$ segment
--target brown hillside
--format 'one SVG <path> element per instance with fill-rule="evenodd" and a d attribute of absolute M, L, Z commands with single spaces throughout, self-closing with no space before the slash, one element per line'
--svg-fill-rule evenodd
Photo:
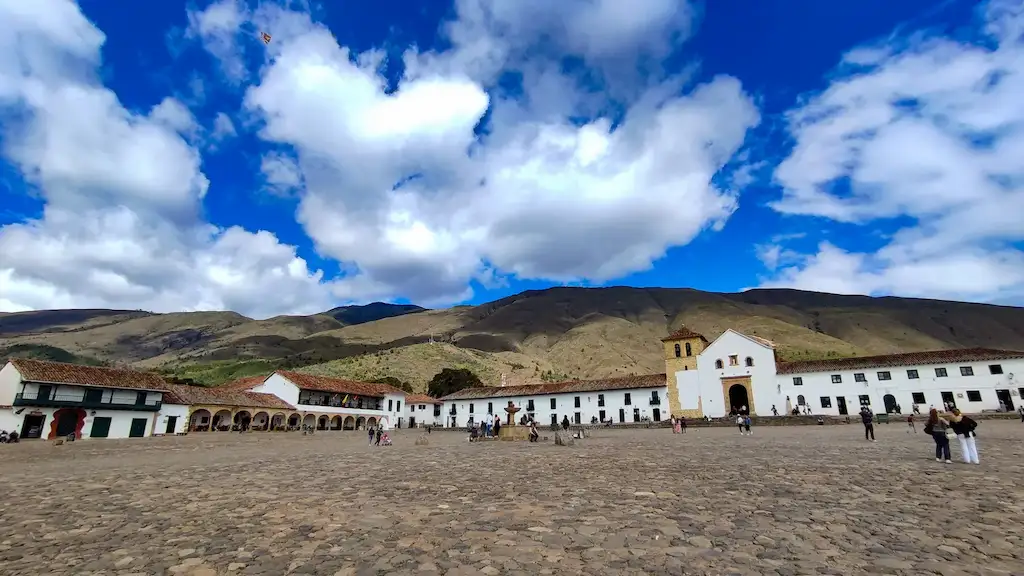
<path fill-rule="evenodd" d="M 418 312 L 345 327 L 329 316 L 279 317 L 258 322 L 230 312 L 162 314 L 132 317 L 144 313 L 117 311 L 43 311 L 0 316 L 0 347 L 21 344 L 43 344 L 104 360 L 150 366 L 196 362 L 262 359 L 291 367 L 307 365 L 314 371 L 338 370 L 348 377 L 394 375 L 424 385 L 440 365 L 478 365 L 486 382 L 497 383 L 503 373 L 518 383 L 563 377 L 598 377 L 662 371 L 660 338 L 683 323 L 713 339 L 728 327 L 775 341 L 785 359 L 819 358 L 967 347 L 1024 349 L 1024 308 L 915 299 L 844 296 L 788 290 L 755 290 L 730 295 L 685 289 L 612 287 L 595 289 L 561 288 L 527 292 L 482 305 Z M 432 340 L 453 345 L 428 353 L 419 346 Z M 376 360 L 355 358 L 370 353 Z M 79 323 L 73 322 L 72 313 L 80 313 Z M 405 360 L 410 366 L 391 366 Z M 396 353 L 409 346 L 409 353 Z"/>

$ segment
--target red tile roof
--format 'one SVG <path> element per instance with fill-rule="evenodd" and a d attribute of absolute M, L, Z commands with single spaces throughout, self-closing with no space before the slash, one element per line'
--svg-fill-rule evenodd
<path fill-rule="evenodd" d="M 382 397 L 388 394 L 405 395 L 403 391 L 386 384 L 361 382 L 336 378 L 288 371 L 278 370 L 277 373 L 302 389 L 354 395 L 368 397 Z"/>
<path fill-rule="evenodd" d="M 682 326 L 677 330 L 661 340 L 664 342 L 689 339 L 699 339 L 707 343 L 708 341 L 703 335 L 692 330 L 684 326 Z"/>
<path fill-rule="evenodd" d="M 169 384 L 158 374 L 127 369 L 90 366 L 21 358 L 13 358 L 8 361 L 18 370 L 23 380 L 31 382 L 62 384 L 74 384 L 93 387 L 161 391 L 166 390 Z"/>
<path fill-rule="evenodd" d="M 842 358 L 810 361 L 782 362 L 777 365 L 777 374 L 788 374 L 850 370 L 880 367 L 896 367 L 922 365 L 949 364 L 1024 358 L 1024 352 L 976 348 L 905 353 L 900 354 Z"/>
<path fill-rule="evenodd" d="M 168 385 L 168 392 L 163 399 L 165 404 L 229 406 L 247 408 L 287 410 L 294 410 L 295 408 L 272 394 L 225 389 L 221 387 L 210 387 L 175 385 Z"/>
<path fill-rule="evenodd" d="M 259 376 L 254 376 L 237 379 L 220 385 L 216 388 L 224 390 L 247 391 L 263 383 L 269 375 L 261 375 Z"/>
<path fill-rule="evenodd" d="M 440 404 L 443 403 L 439 400 L 430 396 L 422 394 L 406 394 L 406 405 L 421 404 Z"/>
<path fill-rule="evenodd" d="M 666 374 L 651 374 L 647 375 L 618 377 L 590 380 L 576 380 L 545 384 L 497 387 L 481 387 L 465 389 L 446 396 L 440 399 L 444 401 L 470 399 L 479 399 L 501 397 L 515 397 L 554 394 L 642 388 L 653 388 L 666 386 Z"/>

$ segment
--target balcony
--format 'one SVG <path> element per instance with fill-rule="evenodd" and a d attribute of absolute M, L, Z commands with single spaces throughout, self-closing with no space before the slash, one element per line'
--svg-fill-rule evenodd
<path fill-rule="evenodd" d="M 653 406 L 660 406 L 661 402 L 660 398 L 654 397 L 653 396 L 650 400 L 650 405 Z"/>
<path fill-rule="evenodd" d="M 117 410 L 148 411 L 155 412 L 161 410 L 162 402 L 151 404 L 136 402 L 114 402 L 100 398 L 78 395 L 56 394 L 45 395 L 19 393 L 14 397 L 13 406 L 47 407 L 60 408 L 79 408 L 89 410 Z"/>

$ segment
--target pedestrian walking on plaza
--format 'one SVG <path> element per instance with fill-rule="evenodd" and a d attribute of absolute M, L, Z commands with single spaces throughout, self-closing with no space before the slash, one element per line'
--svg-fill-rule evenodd
<path fill-rule="evenodd" d="M 741 415 L 737 415 L 736 419 L 736 423 L 741 434 L 742 436 L 744 433 L 744 426 L 745 420 L 743 416 Z"/>
<path fill-rule="evenodd" d="M 771 412 L 772 410 L 773 416 L 778 416 L 779 414 L 777 409 L 775 405 L 772 405 Z"/>
<path fill-rule="evenodd" d="M 376 433 L 375 432 L 375 427 L 371 426 L 367 426 L 368 438 L 368 445 L 373 445 L 375 438 Z"/>
<path fill-rule="evenodd" d="M 678 425 L 680 429 L 680 433 L 686 434 L 687 424 L 685 417 L 680 417 L 678 420 Z"/>
<path fill-rule="evenodd" d="M 873 420 L 874 415 L 868 406 L 862 406 L 861 409 L 860 414 L 865 431 L 865 439 L 875 443 Z"/>
<path fill-rule="evenodd" d="M 907 419 L 908 423 L 908 428 L 907 433 L 916 433 L 916 428 L 914 420 L 913 415 L 909 415 Z"/>
<path fill-rule="evenodd" d="M 950 420 L 950 426 L 958 438 L 964 463 L 971 464 L 980 464 L 976 443 L 976 433 L 977 423 L 969 417 L 962 414 L 958 409 L 954 409 L 953 414 Z"/>
<path fill-rule="evenodd" d="M 743 422 L 745 433 L 748 435 L 752 435 L 751 427 L 752 421 L 749 415 L 744 417 L 744 422 Z"/>
<path fill-rule="evenodd" d="M 933 408 L 929 411 L 928 420 L 924 428 L 925 433 L 931 435 L 935 443 L 935 457 L 937 462 L 944 462 L 948 464 L 952 464 L 949 445 L 949 439 L 946 433 L 948 425 L 947 421 L 939 416 L 937 409 Z"/>
<path fill-rule="evenodd" d="M 1021 418 L 1021 422 L 1024 423 L 1024 405 L 1023 405 L 1017 409 L 1020 414 Z"/>
<path fill-rule="evenodd" d="M 381 438 L 383 433 L 383 429 L 382 425 L 378 425 L 376 429 L 375 440 L 375 441 L 374 445 L 379 446 L 381 442 Z"/>

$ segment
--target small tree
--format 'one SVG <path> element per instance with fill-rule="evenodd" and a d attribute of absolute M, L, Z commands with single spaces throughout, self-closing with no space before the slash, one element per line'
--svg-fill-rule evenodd
<path fill-rule="evenodd" d="M 448 395 L 463 389 L 483 386 L 482 382 L 477 375 L 468 369 L 464 368 L 456 369 L 444 368 L 432 378 L 428 385 L 428 394 L 433 397 L 438 398 Z"/>

